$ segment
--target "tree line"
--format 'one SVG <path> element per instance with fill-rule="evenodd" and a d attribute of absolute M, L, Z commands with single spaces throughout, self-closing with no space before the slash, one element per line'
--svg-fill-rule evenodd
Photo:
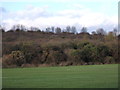
<path fill-rule="evenodd" d="M 2 43 L 3 48 L 2 49 L 2 58 L 3 67 L 7 68 L 8 67 L 28 67 L 47 66 L 60 66 L 79 65 L 86 65 L 101 64 L 105 64 L 120 63 L 118 56 L 119 54 L 119 45 L 120 35 L 117 34 L 117 29 L 113 29 L 113 30 L 107 33 L 106 33 L 104 29 L 100 28 L 90 34 L 87 32 L 87 28 L 85 27 L 82 28 L 80 33 L 77 33 L 77 31 L 75 27 L 73 27 L 67 26 L 65 30 L 61 30 L 60 26 L 55 28 L 54 27 L 48 28 L 47 27 L 45 31 L 41 31 L 40 29 L 33 27 L 29 30 L 24 27 L 26 26 L 20 25 L 14 25 L 9 31 L 5 31 L 2 27 L 0 30 L 3 32 L 2 35 L 3 42 Z"/>
<path fill-rule="evenodd" d="M 51 26 L 53 27 L 48 27 L 44 30 L 41 30 L 41 29 L 37 27 L 33 27 L 27 28 L 26 26 L 20 24 L 14 25 L 13 25 L 11 29 L 7 31 L 10 32 L 18 32 L 22 31 L 20 32 L 24 31 L 25 33 L 25 31 L 30 32 L 34 32 L 32 31 L 36 32 L 34 31 L 38 32 L 42 32 L 53 33 L 58 33 L 56 34 L 63 33 L 69 33 L 78 34 L 77 30 L 75 26 L 66 26 L 66 28 L 64 29 L 59 28 L 61 27 L 57 27 Z M 95 31 L 90 32 L 93 34 L 100 34 L 104 35 L 108 33 L 102 28 L 99 28 Z M 90 33 L 87 31 L 87 27 L 82 27 L 81 29 L 81 33 Z M 114 32 L 112 33 L 117 34 L 117 29 L 115 28 L 114 27 L 113 31 L 110 32 Z M 1 25 L 0 28 L 2 31 L 3 32 L 5 32 L 5 27 L 4 29 Z"/>

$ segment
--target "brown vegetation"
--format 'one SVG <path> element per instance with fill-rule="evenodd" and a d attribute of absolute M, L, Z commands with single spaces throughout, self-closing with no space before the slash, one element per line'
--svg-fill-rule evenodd
<path fill-rule="evenodd" d="M 86 31 L 86 28 L 82 28 L 81 33 L 76 33 L 75 28 L 76 27 L 72 27 L 73 29 L 74 30 L 70 32 L 69 27 L 67 27 L 67 31 L 62 32 L 60 28 L 58 26 L 55 30 L 55 34 L 54 32 L 50 32 L 49 29 L 46 29 L 46 32 L 41 31 L 36 29 L 38 31 L 32 31 L 28 30 L 26 31 L 17 29 L 15 30 L 11 30 L 7 32 L 3 32 L 3 57 L 2 64 L 3 62 L 3 67 L 26 67 L 45 66 L 59 66 L 79 65 L 83 65 L 104 64 L 119 63 L 118 56 L 119 52 L 118 49 L 118 40 L 120 40 L 120 35 L 116 36 L 114 32 L 110 32 L 107 34 L 106 35 L 102 28 L 96 31 L 98 32 L 92 32 L 94 33 L 90 34 Z"/>

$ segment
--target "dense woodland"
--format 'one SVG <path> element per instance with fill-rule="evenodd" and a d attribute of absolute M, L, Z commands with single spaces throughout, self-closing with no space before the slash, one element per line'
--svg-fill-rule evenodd
<path fill-rule="evenodd" d="M 87 28 L 85 27 L 81 28 L 81 31 L 78 33 L 75 26 L 67 26 L 64 30 L 59 27 L 49 27 L 45 29 L 47 30 L 40 30 L 39 28 L 33 27 L 29 28 L 29 29 L 22 25 L 14 25 L 10 30 L 7 31 L 6 32 L 4 28 L 0 28 L 2 32 L 2 65 L 4 68 L 13 67 L 29 67 L 48 66 L 60 66 L 79 65 L 84 65 L 103 64 L 107 64 L 120 63 L 118 56 L 119 54 L 119 50 L 118 46 L 119 46 L 120 35 L 117 34 L 117 29 L 114 29 L 109 32 L 105 32 L 105 30 L 101 28 L 100 28 L 96 30 L 91 33 L 87 32 Z"/>

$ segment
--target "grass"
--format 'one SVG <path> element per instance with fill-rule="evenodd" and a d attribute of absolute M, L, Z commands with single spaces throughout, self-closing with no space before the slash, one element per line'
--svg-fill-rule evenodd
<path fill-rule="evenodd" d="M 48 67 L 30 68 L 19 68 L 7 69 L 3 69 L 3 88 L 117 88 L 118 86 L 118 64 L 111 64 L 109 65 L 93 65 L 79 66 L 55 67 Z"/>

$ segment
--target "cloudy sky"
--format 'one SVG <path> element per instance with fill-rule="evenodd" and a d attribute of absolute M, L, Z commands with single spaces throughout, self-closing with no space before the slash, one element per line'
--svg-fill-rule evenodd
<path fill-rule="evenodd" d="M 12 25 L 18 24 L 22 24 L 28 26 L 26 27 L 34 26 L 43 29 L 50 26 L 58 26 L 62 28 L 64 28 L 69 25 L 72 26 L 76 26 L 78 30 L 78 31 L 83 27 L 87 27 L 89 31 L 90 32 L 97 29 L 98 28 L 103 28 L 107 31 L 113 30 L 113 28 L 117 28 L 118 18 L 118 1 L 120 0 L 30 0 L 11 0 L 11 3 L 10 0 L 0 0 L 0 15 L 1 13 L 0 20 L 1 21 L 0 23 L 8 29 L 11 28 Z"/>

